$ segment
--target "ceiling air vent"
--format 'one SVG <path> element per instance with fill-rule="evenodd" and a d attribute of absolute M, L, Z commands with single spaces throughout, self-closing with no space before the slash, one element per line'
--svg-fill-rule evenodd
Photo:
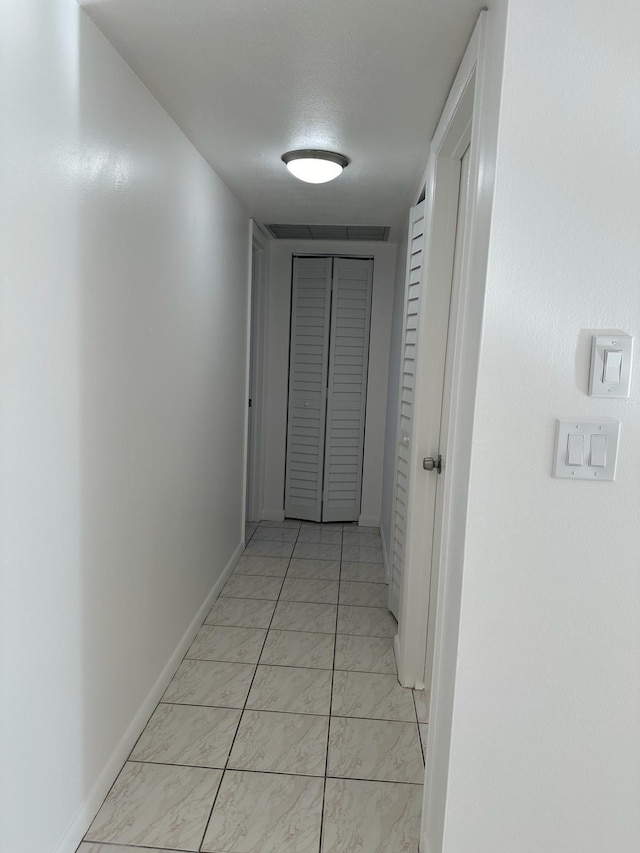
<path fill-rule="evenodd" d="M 267 228 L 276 239 L 336 240 L 355 241 L 387 241 L 389 234 L 390 228 L 386 226 L 363 226 L 329 225 L 279 224 L 268 224 Z"/>

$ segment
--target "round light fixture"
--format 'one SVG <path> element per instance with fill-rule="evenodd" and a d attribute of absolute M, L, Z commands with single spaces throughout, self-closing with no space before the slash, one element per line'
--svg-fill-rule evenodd
<path fill-rule="evenodd" d="M 310 183 L 324 183 L 332 180 L 339 176 L 343 170 L 349 163 L 348 158 L 340 154 L 328 151 L 313 149 L 302 149 L 288 152 L 282 155 L 282 159 L 291 173 L 300 180 Z"/>

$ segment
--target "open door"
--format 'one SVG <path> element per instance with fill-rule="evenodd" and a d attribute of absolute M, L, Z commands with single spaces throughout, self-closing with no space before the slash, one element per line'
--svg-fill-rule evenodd
<path fill-rule="evenodd" d="M 392 539 L 390 553 L 389 608 L 398 620 L 404 567 L 410 472 L 410 451 L 412 431 L 418 340 L 418 330 L 423 282 L 423 263 L 425 243 L 425 201 L 411 208 L 407 254 L 400 388 L 398 406 L 397 444 L 394 477 L 394 496 L 392 514 Z"/>
<path fill-rule="evenodd" d="M 419 348 L 416 354 L 411 435 L 408 444 L 407 507 L 404 561 L 401 577 L 399 624 L 395 647 L 399 678 L 403 686 L 431 688 L 438 591 L 439 546 L 443 519 L 443 497 L 447 475 L 447 440 L 451 399 L 451 371 L 459 341 L 457 333 L 459 322 L 459 289 L 464 251 L 467 196 L 475 87 L 473 74 L 457 94 L 450 113 L 446 108 L 432 145 L 426 193 L 426 230 L 423 278 L 418 329 Z"/>

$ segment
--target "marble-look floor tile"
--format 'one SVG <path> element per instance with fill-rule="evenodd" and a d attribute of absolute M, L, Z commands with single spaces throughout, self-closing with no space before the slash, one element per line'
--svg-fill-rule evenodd
<path fill-rule="evenodd" d="M 137 847 L 107 844 L 82 842 L 75 853 L 141 853 L 141 848 Z M 144 847 L 144 853 L 173 853 L 165 847 L 164 849 Z"/>
<path fill-rule="evenodd" d="M 257 524 L 249 523 L 245 525 L 245 544 L 250 540 L 258 526 Z"/>
<path fill-rule="evenodd" d="M 283 630 L 303 631 L 321 633 L 334 633 L 336 626 L 336 615 L 337 609 L 336 605 L 280 601 L 277 605 L 271 627 Z"/>
<path fill-rule="evenodd" d="M 383 720 L 395 720 L 415 723 L 416 719 L 411 690 L 400 686 L 395 675 L 356 672 L 336 671 L 334 675 L 332 713 L 337 716 L 356 717 Z"/>
<path fill-rule="evenodd" d="M 427 748 L 428 724 L 419 723 L 419 728 L 420 738 L 422 747 L 423 755 L 426 761 Z"/>
<path fill-rule="evenodd" d="M 342 545 L 342 560 L 361 562 L 383 563 L 382 548 L 379 546 Z"/>
<path fill-rule="evenodd" d="M 328 776 L 422 784 L 424 773 L 418 730 L 416 723 L 350 718 L 332 717 L 329 746 Z"/>
<path fill-rule="evenodd" d="M 296 544 L 292 557 L 303 559 L 341 560 L 341 544 L 326 544 L 303 542 Z"/>
<path fill-rule="evenodd" d="M 317 778 L 227 770 L 201 849 L 209 853 L 317 853 L 319 845 L 322 803 L 323 779 Z"/>
<path fill-rule="evenodd" d="M 253 541 L 266 541 L 290 543 L 295 542 L 299 534 L 298 528 L 276 527 L 258 527 L 253 536 Z"/>
<path fill-rule="evenodd" d="M 245 598 L 267 600 L 277 600 L 283 583 L 281 577 L 276 577 L 253 575 L 232 574 L 221 591 L 220 597 Z"/>
<path fill-rule="evenodd" d="M 268 634 L 266 642 L 259 663 L 273 665 L 325 669 L 332 670 L 335 639 L 332 634 L 286 631 L 271 629 Z"/>
<path fill-rule="evenodd" d="M 328 715 L 331 707 L 331 694 L 332 672 L 324 670 L 263 665 L 259 665 L 249 695 L 246 707 L 253 710 L 277 711 L 306 714 Z"/>
<path fill-rule="evenodd" d="M 268 628 L 270 624 L 276 605 L 275 601 L 269 601 L 250 599 L 219 598 L 214 605 L 209 615 L 205 621 L 206 624 L 255 628 Z"/>
<path fill-rule="evenodd" d="M 222 775 L 221 770 L 127 762 L 84 838 L 89 841 L 95 841 L 174 848 L 197 852 Z"/>
<path fill-rule="evenodd" d="M 422 801 L 422 789 L 420 785 L 340 779 L 328 779 L 326 788 L 322 853 L 414 853 L 418 850 Z"/>
<path fill-rule="evenodd" d="M 291 577 L 287 577 L 284 582 L 280 596 L 280 601 L 295 601 L 315 603 L 337 604 L 338 600 L 338 582 L 334 581 L 306 579 Z"/>
<path fill-rule="evenodd" d="M 430 691 L 420 690 L 413 690 L 413 693 L 417 718 L 419 723 L 423 723 L 427 724 L 429 720 Z"/>
<path fill-rule="evenodd" d="M 323 580 L 338 580 L 340 576 L 340 560 L 301 559 L 293 557 L 290 562 L 287 577 L 293 577 Z"/>
<path fill-rule="evenodd" d="M 337 635 L 336 642 L 335 669 L 340 670 L 381 673 L 396 674 L 396 665 L 393 647 L 394 643 L 393 638 L 378 638 L 354 635 Z"/>
<path fill-rule="evenodd" d="M 344 522 L 325 522 L 303 521 L 301 528 L 303 530 L 319 529 L 328 530 L 333 529 L 338 530 L 342 530 L 344 526 Z"/>
<path fill-rule="evenodd" d="M 245 710 L 228 764 L 231 769 L 318 776 L 324 776 L 325 768 L 329 718 L 324 716 Z"/>
<path fill-rule="evenodd" d="M 241 715 L 240 710 L 182 705 L 160 704 L 152 716 L 132 752 L 130 759 L 136 761 L 169 764 L 178 764 L 205 767 L 224 768 L 228 757 Z"/>
<path fill-rule="evenodd" d="M 324 528 L 320 527 L 314 528 L 303 528 L 299 532 L 298 543 L 338 544 L 342 544 L 342 530 L 339 528 Z"/>
<path fill-rule="evenodd" d="M 341 581 L 340 586 L 340 604 L 384 608 L 387 606 L 388 593 L 388 588 L 386 584 L 377 583 L 355 582 Z"/>
<path fill-rule="evenodd" d="M 233 708 L 243 708 L 255 670 L 253 665 L 233 663 L 226 663 L 196 660 L 185 660 L 179 667 L 162 698 L 163 702 Z"/>
<path fill-rule="evenodd" d="M 243 554 L 249 556 L 267 556 L 285 558 L 291 557 L 294 546 L 294 542 L 276 542 L 260 540 L 252 539 L 245 549 Z"/>
<path fill-rule="evenodd" d="M 286 574 L 289 563 L 289 559 L 285 558 L 254 556 L 241 556 L 235 566 L 233 574 L 240 575 L 263 575 L 277 577 L 282 577 Z"/>
<path fill-rule="evenodd" d="M 266 629 L 258 629 L 224 626 L 203 625 L 192 644 L 185 658 L 228 662 L 247 663 L 257 663 L 267 634 Z"/>
<path fill-rule="evenodd" d="M 259 526 L 265 528 L 276 527 L 299 529 L 302 522 L 298 520 L 292 519 L 285 519 L 281 521 L 261 521 Z"/>
<path fill-rule="evenodd" d="M 353 561 L 342 561 L 341 580 L 351 582 L 387 583 L 386 570 L 382 564 L 370 563 L 361 563 Z"/>
<path fill-rule="evenodd" d="M 371 608 L 356 606 L 340 605 L 338 609 L 338 617 L 337 632 L 343 634 L 354 634 L 363 636 L 382 637 L 395 637 L 398 628 L 396 620 L 388 610 L 381 608 Z"/>

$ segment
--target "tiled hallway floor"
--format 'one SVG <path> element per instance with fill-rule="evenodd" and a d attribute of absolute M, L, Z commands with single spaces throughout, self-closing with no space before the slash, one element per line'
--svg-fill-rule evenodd
<path fill-rule="evenodd" d="M 211 853 L 403 853 L 418 850 L 423 768 L 422 738 L 426 732 L 427 712 L 424 694 L 398 686 L 392 646 L 397 624 L 385 607 L 387 593 L 378 531 L 349 524 L 324 525 L 286 521 L 248 526 L 247 547 L 77 851 L 81 853 L 133 853 L 142 850 L 207 851 Z"/>

